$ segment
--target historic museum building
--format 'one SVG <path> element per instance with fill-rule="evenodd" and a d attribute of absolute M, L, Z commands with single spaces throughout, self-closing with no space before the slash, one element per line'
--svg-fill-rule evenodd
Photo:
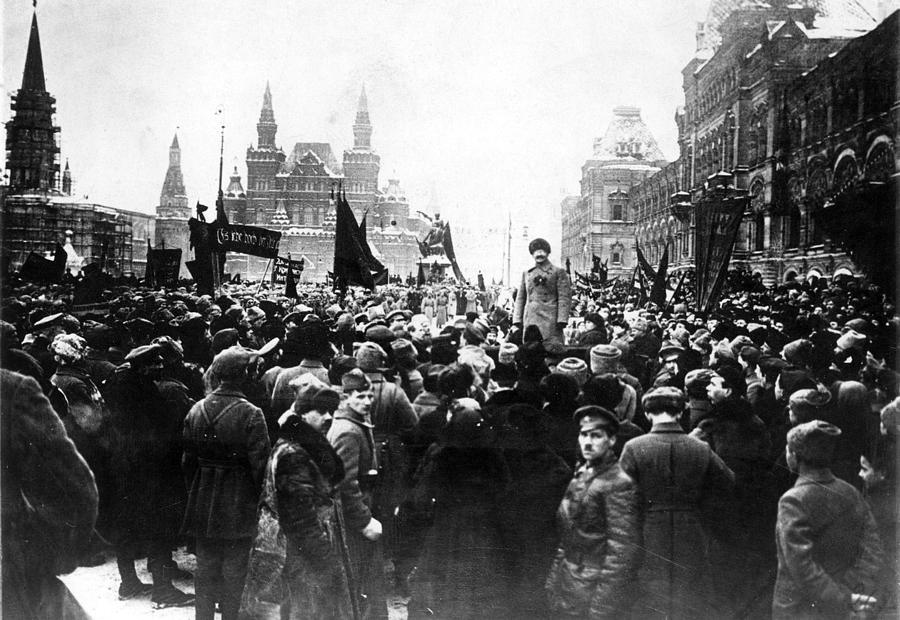
<path fill-rule="evenodd" d="M 333 261 L 335 210 L 331 197 L 332 190 L 342 185 L 357 221 L 365 224 L 369 243 L 375 255 L 388 269 L 390 274 L 404 277 L 416 274 L 419 249 L 417 238 L 427 232 L 429 222 L 410 212 L 409 204 L 397 180 L 390 179 L 387 187 L 378 189 L 380 157 L 371 146 L 372 128 L 365 89 L 361 91 L 353 130 L 354 142 L 352 148 L 345 150 L 340 164 L 330 144 L 321 142 L 297 142 L 287 155 L 276 143 L 277 128 L 270 87 L 267 83 L 257 128 L 257 145 L 249 147 L 246 154 L 246 190 L 236 168 L 232 174 L 223 201 L 230 222 L 259 226 L 283 232 L 278 254 L 297 260 L 304 258 L 303 281 L 324 281 Z M 229 255 L 226 271 L 256 278 L 265 272 L 268 261 L 257 257 Z"/>

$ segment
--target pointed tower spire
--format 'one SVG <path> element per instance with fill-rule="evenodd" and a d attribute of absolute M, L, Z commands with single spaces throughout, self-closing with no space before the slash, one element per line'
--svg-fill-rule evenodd
<path fill-rule="evenodd" d="M 358 108 L 355 122 L 353 126 L 354 138 L 354 149 L 371 149 L 371 143 L 372 126 L 370 122 L 365 86 L 363 83 L 358 103 Z"/>
<path fill-rule="evenodd" d="M 32 21 L 21 90 L 46 91 L 39 31 L 35 12 Z"/>
<path fill-rule="evenodd" d="M 180 158 L 181 152 L 177 136 L 177 132 L 174 136 L 169 152 L 169 167 L 180 167 Z"/>
<path fill-rule="evenodd" d="M 42 191 L 53 191 L 58 189 L 59 175 L 58 147 L 56 141 L 59 130 L 52 122 L 55 111 L 55 100 L 46 90 L 39 32 L 35 12 L 32 21 L 21 88 L 12 98 L 12 119 L 6 125 L 6 149 L 8 154 L 6 167 L 10 176 L 10 187 L 12 192 L 35 190 Z"/>
<path fill-rule="evenodd" d="M 72 181 L 71 172 L 68 159 L 66 161 L 62 179 L 62 193 L 65 195 L 71 195 L 72 191 Z"/>
<path fill-rule="evenodd" d="M 259 121 L 257 125 L 258 135 L 258 149 L 275 149 L 275 136 L 277 131 L 272 102 L 272 97 L 269 83 L 267 80 Z"/>

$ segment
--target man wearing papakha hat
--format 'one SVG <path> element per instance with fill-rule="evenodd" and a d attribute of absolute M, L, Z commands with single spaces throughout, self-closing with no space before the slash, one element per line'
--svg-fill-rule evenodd
<path fill-rule="evenodd" d="M 618 618 L 626 616 L 631 600 L 628 585 L 632 580 L 640 555 L 637 487 L 633 479 L 620 468 L 613 449 L 620 422 L 614 413 L 600 406 L 582 406 L 573 413 L 580 427 L 578 443 L 585 463 L 577 470 L 565 493 L 557 514 L 557 522 L 561 537 L 560 547 L 546 583 L 550 606 L 555 616 L 578 618 Z"/>
<path fill-rule="evenodd" d="M 716 607 L 710 581 L 707 534 L 700 508 L 704 500 L 729 497 L 734 484 L 734 474 L 708 445 L 685 435 L 679 422 L 686 405 L 684 393 L 677 388 L 665 386 L 649 390 L 642 398 L 644 411 L 652 423 L 651 431 L 626 443 L 620 458 L 622 469 L 636 481 L 640 491 L 645 555 L 636 580 L 639 588 L 633 610 L 635 617 L 665 617 L 673 619 L 712 618 L 723 616 Z"/>
<path fill-rule="evenodd" d="M 531 325 L 536 325 L 543 336 L 545 346 L 550 342 L 563 343 L 563 328 L 567 325 L 572 301 L 571 296 L 571 283 L 568 275 L 564 269 L 555 266 L 549 261 L 550 245 L 546 240 L 538 238 L 531 241 L 528 249 L 535 262 L 534 266 L 523 273 L 516 299 L 513 322 L 518 329 Z"/>
<path fill-rule="evenodd" d="M 791 470 L 798 474 L 798 480 L 779 500 L 776 533 L 778 569 L 773 602 L 773 620 L 816 618 L 864 618 L 877 611 L 879 601 L 873 596 L 882 561 L 881 545 L 875 521 L 865 500 L 853 486 L 835 477 L 830 469 L 841 431 L 835 426 L 819 419 L 795 426 L 787 435 L 786 460 Z"/>
<path fill-rule="evenodd" d="M 249 553 L 257 525 L 256 510 L 270 448 L 268 432 L 262 410 L 246 399 L 245 392 L 254 375 L 259 352 L 233 345 L 217 354 L 206 373 L 207 396 L 192 407 L 184 423 L 184 452 L 182 465 L 188 488 L 188 501 L 184 519 L 183 533 L 195 537 L 197 565 L 195 580 L 197 620 L 213 620 L 217 601 L 221 607 L 223 620 L 237 617 Z"/>

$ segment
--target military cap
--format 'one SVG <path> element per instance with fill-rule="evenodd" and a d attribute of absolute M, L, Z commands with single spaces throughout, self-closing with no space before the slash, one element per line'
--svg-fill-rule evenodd
<path fill-rule="evenodd" d="M 361 391 L 368 390 L 371 386 L 371 382 L 366 376 L 363 371 L 358 368 L 354 368 L 345 373 L 341 378 L 342 389 L 344 393 L 348 393 L 352 391 Z"/>
<path fill-rule="evenodd" d="M 579 424 L 581 432 L 604 428 L 611 435 L 617 434 L 620 424 L 618 418 L 614 413 L 603 407 L 596 405 L 588 405 L 577 408 L 573 415 L 573 420 Z"/>
<path fill-rule="evenodd" d="M 32 327 L 36 330 L 45 329 L 55 326 L 60 325 L 63 317 L 65 313 L 59 312 L 44 317 L 34 323 Z"/>
<path fill-rule="evenodd" d="M 659 358 L 665 360 L 671 357 L 676 357 L 684 352 L 684 347 L 679 342 L 672 340 L 667 340 L 662 345 L 659 351 Z"/>
<path fill-rule="evenodd" d="M 130 363 L 132 367 L 137 367 L 155 364 L 162 363 L 162 347 L 158 344 L 142 345 L 131 350 L 125 357 L 124 361 Z"/>
<path fill-rule="evenodd" d="M 214 355 L 219 353 L 224 350 L 237 344 L 239 340 L 239 334 L 237 329 L 233 328 L 226 328 L 218 331 L 212 336 L 211 348 Z"/>
<path fill-rule="evenodd" d="M 183 359 L 183 348 L 180 343 L 179 343 L 168 336 L 161 336 L 154 339 L 152 343 L 160 346 L 160 355 L 166 363 L 174 363 Z"/>
<path fill-rule="evenodd" d="M 142 317 L 132 319 L 128 320 L 123 323 L 127 330 L 135 334 L 147 334 L 152 333 L 154 326 L 152 322 Z"/>
<path fill-rule="evenodd" d="M 649 413 L 668 412 L 677 414 L 684 410 L 685 402 L 685 398 L 684 394 L 680 389 L 669 386 L 662 386 L 652 389 L 643 395 L 642 402 L 643 409 Z"/>
<path fill-rule="evenodd" d="M 388 324 L 396 318 L 402 319 L 404 320 L 408 320 L 408 318 L 403 310 L 396 309 L 389 313 L 385 318 Z"/>
<path fill-rule="evenodd" d="M 289 323 L 298 323 L 302 322 L 302 315 L 296 311 L 292 311 L 285 316 L 282 320 L 282 324 L 286 325 Z"/>

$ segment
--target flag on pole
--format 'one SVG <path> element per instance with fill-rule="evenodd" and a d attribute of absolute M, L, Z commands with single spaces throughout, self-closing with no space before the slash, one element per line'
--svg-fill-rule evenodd
<path fill-rule="evenodd" d="M 667 276 L 669 257 L 668 258 L 669 251 L 668 244 L 666 244 L 664 251 L 654 277 L 652 281 L 652 285 L 650 293 L 650 301 L 661 308 L 665 306 L 666 301 Z"/>

